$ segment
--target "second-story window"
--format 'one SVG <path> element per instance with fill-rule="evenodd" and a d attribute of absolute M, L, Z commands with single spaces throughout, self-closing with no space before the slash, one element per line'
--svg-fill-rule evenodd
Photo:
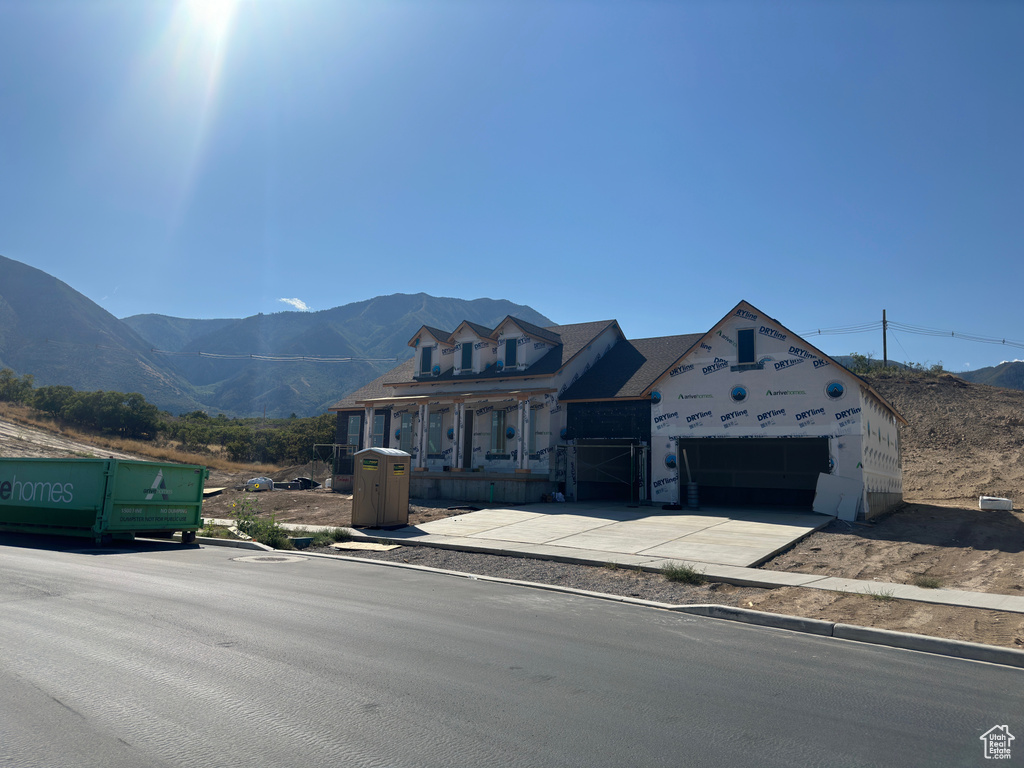
<path fill-rule="evenodd" d="M 751 364 L 755 362 L 755 346 L 754 329 L 741 329 L 737 331 L 738 362 L 740 365 L 747 364 Z"/>
<path fill-rule="evenodd" d="M 473 343 L 469 341 L 462 343 L 461 360 L 461 371 L 464 373 L 472 372 L 473 366 Z"/>
<path fill-rule="evenodd" d="M 420 370 L 421 374 L 428 374 L 431 372 L 432 356 L 432 347 L 426 346 L 421 348 L 421 363 Z"/>
<path fill-rule="evenodd" d="M 505 367 L 516 367 L 517 363 L 517 345 L 518 340 L 514 338 L 505 339 L 505 359 L 504 361 Z"/>

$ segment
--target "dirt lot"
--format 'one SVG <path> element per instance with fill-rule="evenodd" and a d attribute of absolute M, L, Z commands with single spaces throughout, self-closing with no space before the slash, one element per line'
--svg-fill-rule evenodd
<path fill-rule="evenodd" d="M 833 523 L 767 564 L 764 568 L 901 583 L 928 578 L 942 587 L 1015 595 L 1024 595 L 1024 515 L 1019 509 L 1024 498 L 1024 392 L 971 384 L 951 376 L 910 379 L 871 377 L 871 383 L 911 422 L 901 433 L 906 506 L 892 515 L 866 524 Z M 455 553 L 419 551 L 407 547 L 368 556 L 533 580 L 544 580 L 671 602 L 719 602 L 768 611 L 993 644 L 1024 649 L 1024 615 L 948 607 L 905 601 L 794 588 L 770 590 L 742 589 L 720 585 L 689 587 L 666 584 L 659 575 L 626 575 L 599 568 L 542 566 L 535 561 Z M 246 498 L 257 499 L 261 510 L 282 522 L 342 526 L 350 524 L 351 497 L 320 489 L 249 494 L 233 489 L 248 477 L 214 472 L 207 485 L 229 489 L 203 503 L 205 517 L 232 517 L 232 504 Z M 0 422 L 0 456 L 80 456 L 90 451 L 87 445 L 64 446 L 56 437 Z M 464 511 L 447 509 L 461 502 L 424 502 L 413 499 L 409 522 L 414 525 Z M 1018 508 L 1011 512 L 982 512 L 977 508 L 980 494 L 1013 498 Z M 278 481 L 309 474 L 308 467 L 291 467 L 272 476 Z"/>

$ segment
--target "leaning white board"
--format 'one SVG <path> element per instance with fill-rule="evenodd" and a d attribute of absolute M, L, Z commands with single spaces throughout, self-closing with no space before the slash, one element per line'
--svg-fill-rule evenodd
<path fill-rule="evenodd" d="M 813 507 L 813 512 L 834 516 L 840 519 L 850 521 L 856 520 L 861 497 L 862 486 L 860 482 L 852 479 L 821 473 L 818 479 Z"/>

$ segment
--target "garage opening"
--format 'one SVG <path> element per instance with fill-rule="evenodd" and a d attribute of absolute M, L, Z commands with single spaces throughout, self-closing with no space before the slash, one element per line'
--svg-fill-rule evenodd
<path fill-rule="evenodd" d="M 646 500 L 648 447 L 631 443 L 619 442 L 580 441 L 576 447 L 577 476 L 576 489 L 578 500 L 612 500 L 636 503 Z"/>
<path fill-rule="evenodd" d="M 829 473 L 828 438 L 718 438 L 696 439 L 678 439 L 680 483 L 687 482 L 682 459 L 685 450 L 694 482 L 698 484 L 701 505 L 720 505 L 812 507 L 819 473 Z"/>

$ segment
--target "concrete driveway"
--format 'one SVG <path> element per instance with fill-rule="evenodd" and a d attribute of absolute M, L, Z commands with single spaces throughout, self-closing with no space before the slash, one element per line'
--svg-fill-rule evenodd
<path fill-rule="evenodd" d="M 747 508 L 666 511 L 658 507 L 633 507 L 611 502 L 540 504 L 487 509 L 392 531 L 387 537 L 397 540 L 421 540 L 426 543 L 547 558 L 594 561 L 658 567 L 667 562 L 688 562 L 750 567 L 764 562 L 805 536 L 831 522 L 835 518 L 799 510 L 758 510 Z"/>

